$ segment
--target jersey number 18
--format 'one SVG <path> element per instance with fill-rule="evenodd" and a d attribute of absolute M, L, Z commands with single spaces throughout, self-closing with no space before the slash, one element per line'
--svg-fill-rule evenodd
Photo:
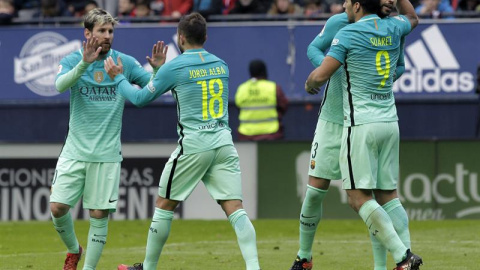
<path fill-rule="evenodd" d="M 218 78 L 214 79 L 200 81 L 196 82 L 202 86 L 202 114 L 203 120 L 209 120 L 209 115 L 214 119 L 218 118 L 223 116 L 223 103 L 222 94 L 224 89 L 222 81 Z M 218 103 L 218 111 L 215 111 L 215 105 L 216 100 Z M 218 87 L 218 92 L 215 92 L 215 83 Z M 209 97 L 209 93 L 210 95 L 210 100 Z"/>

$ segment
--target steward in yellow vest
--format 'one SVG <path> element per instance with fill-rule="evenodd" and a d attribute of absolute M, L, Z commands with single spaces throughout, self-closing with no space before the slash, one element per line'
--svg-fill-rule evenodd
<path fill-rule="evenodd" d="M 255 60 L 250 63 L 250 73 L 252 78 L 240 85 L 237 90 L 235 97 L 235 103 L 239 110 L 239 124 L 238 131 L 240 140 L 270 140 L 281 139 L 283 136 L 283 130 L 280 117 L 286 111 L 287 101 L 281 89 L 275 82 L 267 80 L 266 68 L 264 63 L 260 60 Z"/>

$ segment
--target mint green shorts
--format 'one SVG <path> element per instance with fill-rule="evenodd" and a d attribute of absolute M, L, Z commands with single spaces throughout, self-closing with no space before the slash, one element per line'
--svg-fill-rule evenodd
<path fill-rule="evenodd" d="M 397 122 L 380 122 L 366 124 L 350 127 L 345 127 L 343 132 L 340 159 L 340 164 L 344 189 L 369 189 L 392 190 L 396 189 L 399 177 L 399 130 Z"/>
<path fill-rule="evenodd" d="M 342 138 L 343 126 L 339 124 L 326 121 L 322 119 L 318 119 L 317 125 L 314 138 L 312 144 L 309 171 L 309 175 L 319 178 L 330 180 L 337 180 L 341 179 L 341 175 L 339 162 L 339 158 Z"/>
<path fill-rule="evenodd" d="M 160 179 L 158 196 L 172 200 L 181 201 L 186 200 L 193 191 L 199 182 L 202 181 L 211 196 L 215 200 L 242 200 L 241 174 L 240 169 L 238 153 L 233 145 L 226 145 L 218 148 L 198 153 L 185 155 L 180 153 L 180 146 L 173 152 L 165 166 Z"/>
<path fill-rule="evenodd" d="M 120 174 L 121 166 L 120 162 L 106 163 L 90 162 L 86 162 L 68 159 L 60 157 L 58 160 L 52 184 L 51 191 L 50 202 L 56 202 L 65 204 L 74 207 L 83 194 L 83 208 L 95 210 L 110 210 L 110 212 L 115 212 L 117 204 L 120 179 Z"/>

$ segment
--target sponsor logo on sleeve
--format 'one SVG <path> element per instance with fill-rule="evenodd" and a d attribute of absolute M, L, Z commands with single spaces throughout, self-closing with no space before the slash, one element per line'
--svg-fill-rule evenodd
<path fill-rule="evenodd" d="M 150 81 L 147 86 L 147 89 L 153 94 L 156 90 L 154 86 L 152 81 Z"/>

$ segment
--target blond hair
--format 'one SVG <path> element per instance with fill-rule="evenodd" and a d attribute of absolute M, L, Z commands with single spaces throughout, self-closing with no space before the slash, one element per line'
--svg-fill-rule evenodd
<path fill-rule="evenodd" d="M 115 26 L 118 22 L 117 19 L 112 16 L 111 14 L 104 10 L 99 8 L 95 8 L 87 13 L 84 18 L 84 22 L 83 23 L 85 28 L 91 31 L 93 31 L 94 26 L 97 24 L 102 25 L 110 23 Z"/>

